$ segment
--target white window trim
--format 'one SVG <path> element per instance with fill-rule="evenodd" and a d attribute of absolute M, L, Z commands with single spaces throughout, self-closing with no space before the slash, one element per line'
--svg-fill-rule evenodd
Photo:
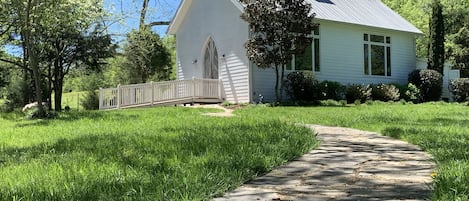
<path fill-rule="evenodd" d="M 391 65 L 391 75 L 388 75 L 388 68 L 387 47 L 389 47 L 391 52 L 392 52 L 392 37 L 387 35 L 376 33 L 365 32 L 362 36 L 366 34 L 368 35 L 367 41 L 363 40 L 364 44 L 369 46 L 368 47 L 368 74 L 365 74 L 365 76 L 382 77 L 392 77 L 393 73 L 392 72 L 392 62 Z M 384 47 L 384 62 L 385 68 L 384 70 L 385 74 L 384 76 L 380 75 L 373 75 L 372 72 L 372 64 L 371 49 L 371 45 L 375 45 Z M 371 35 L 382 36 L 384 37 L 384 41 L 383 43 L 379 42 L 372 42 L 371 39 Z M 386 43 L 388 36 L 390 39 L 390 43 Z M 364 57 L 366 55 L 363 55 L 363 59 Z M 392 53 L 391 56 L 389 57 L 392 57 Z"/>
<path fill-rule="evenodd" d="M 313 33 L 313 34 L 309 36 L 312 36 L 311 47 L 312 45 L 312 68 L 309 70 L 296 70 L 295 67 L 296 66 L 295 59 L 296 55 L 293 55 L 292 58 L 291 64 L 293 69 L 289 70 L 285 68 L 284 70 L 288 72 L 303 71 L 309 71 L 314 73 L 318 73 L 322 72 L 320 70 L 318 71 L 314 70 L 316 69 L 315 62 L 315 48 L 314 41 L 315 39 L 319 39 L 319 47 L 321 47 L 321 41 L 322 41 L 320 37 L 320 30 L 319 28 L 318 34 L 314 34 L 314 30 Z M 321 59 L 320 62 L 319 66 L 321 66 Z M 319 58 L 321 54 L 322 53 L 319 53 Z"/>

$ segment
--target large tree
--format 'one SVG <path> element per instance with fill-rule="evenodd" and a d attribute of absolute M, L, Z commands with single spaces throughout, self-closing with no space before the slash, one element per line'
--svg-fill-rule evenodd
<path fill-rule="evenodd" d="M 443 9 L 441 4 L 439 0 L 433 0 L 432 7 L 432 13 L 429 26 L 429 30 L 430 36 L 429 34 L 428 57 L 428 69 L 435 70 L 442 74 L 443 74 L 443 70 L 445 61 L 445 34 L 443 13 Z"/>
<path fill-rule="evenodd" d="M 313 23 L 314 15 L 312 11 L 311 5 L 303 0 L 241 0 L 246 5 L 243 13 L 240 17 L 249 23 L 250 38 L 245 44 L 248 58 L 260 68 L 274 68 L 276 74 L 275 83 L 275 93 L 277 101 L 282 101 L 284 70 L 286 66 L 292 59 L 293 55 L 303 53 L 307 46 L 311 45 L 312 39 L 311 34 L 317 25 Z"/>
<path fill-rule="evenodd" d="M 171 72 L 171 55 L 163 44 L 159 35 L 151 31 L 149 27 L 144 26 L 139 30 L 133 30 L 128 36 L 127 40 L 128 44 L 124 47 L 124 54 L 127 61 L 126 66 L 131 69 L 134 74 L 133 78 L 131 79 L 133 83 L 143 83 L 148 81 L 151 79 L 152 81 L 169 80 Z"/>
<path fill-rule="evenodd" d="M 37 102 L 42 102 L 44 98 L 43 89 L 47 85 L 47 89 L 48 100 L 51 100 L 50 95 L 53 89 L 55 97 L 55 107 L 57 111 L 61 111 L 61 101 L 63 80 L 71 66 L 90 65 L 96 66 L 99 62 L 99 58 L 110 56 L 110 37 L 102 32 L 104 31 L 97 26 L 97 22 L 104 16 L 102 0 L 16 0 L 3 0 L 0 5 L 8 10 L 8 16 L 0 15 L 0 22 L 7 22 L 2 26 L 8 36 L 7 44 L 11 45 L 15 45 L 23 49 L 23 61 L 2 58 L 2 61 L 13 63 L 25 70 L 25 81 L 30 73 L 34 75 L 36 98 Z M 49 84 L 44 86 L 43 82 L 44 78 L 47 78 Z"/>

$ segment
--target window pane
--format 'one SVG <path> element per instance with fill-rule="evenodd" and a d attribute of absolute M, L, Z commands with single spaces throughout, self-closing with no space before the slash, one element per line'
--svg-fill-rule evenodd
<path fill-rule="evenodd" d="M 375 45 L 371 45 L 371 67 L 372 71 L 371 73 L 372 75 L 376 75 L 385 76 L 385 50 L 384 46 Z"/>
<path fill-rule="evenodd" d="M 369 75 L 369 53 L 368 46 L 366 43 L 364 46 L 364 73 L 367 75 Z"/>
<path fill-rule="evenodd" d="M 315 63 L 314 66 L 315 71 L 319 72 L 320 70 L 320 44 L 319 39 L 314 39 L 314 55 L 315 61 L 314 59 Z"/>
<path fill-rule="evenodd" d="M 391 38 L 390 37 L 386 37 L 386 43 L 389 44 L 391 43 Z"/>
<path fill-rule="evenodd" d="M 368 41 L 368 34 L 364 34 L 364 41 Z"/>
<path fill-rule="evenodd" d="M 377 42 L 384 43 L 384 36 L 373 35 L 369 35 L 371 36 L 371 41 L 373 42 Z"/>
<path fill-rule="evenodd" d="M 386 53 L 387 65 L 387 76 L 391 76 L 391 52 L 390 47 L 387 47 Z"/>
<path fill-rule="evenodd" d="M 312 69 L 312 44 L 308 46 L 303 54 L 298 56 L 295 56 L 295 70 L 300 70 L 298 71 L 304 70 L 311 71 Z"/>

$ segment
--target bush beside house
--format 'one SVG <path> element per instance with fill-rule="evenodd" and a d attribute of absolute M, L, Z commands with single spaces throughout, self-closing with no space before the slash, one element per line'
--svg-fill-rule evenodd
<path fill-rule="evenodd" d="M 459 78 L 451 81 L 450 86 L 451 93 L 453 94 L 454 98 L 454 100 L 458 102 L 462 102 L 469 101 L 469 78 Z"/>
<path fill-rule="evenodd" d="M 408 79 L 409 83 L 413 84 L 420 90 L 421 96 L 421 101 L 425 102 L 432 101 L 439 101 L 440 99 L 442 94 L 443 78 L 442 74 L 434 70 L 415 70 L 409 74 Z"/>

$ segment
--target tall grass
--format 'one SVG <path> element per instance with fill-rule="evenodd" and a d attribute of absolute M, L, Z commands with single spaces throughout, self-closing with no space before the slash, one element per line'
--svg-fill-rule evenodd
<path fill-rule="evenodd" d="M 305 123 L 349 127 L 373 131 L 418 145 L 428 153 L 432 154 L 438 166 L 432 187 L 433 187 L 432 200 L 439 200 L 443 201 L 452 200 L 469 200 L 469 107 L 461 104 L 432 103 L 415 105 L 387 104 L 382 103 L 375 105 L 365 105 L 349 107 L 283 107 L 271 108 L 255 107 L 239 111 L 237 115 L 253 118 L 279 118 L 287 122 Z"/>
<path fill-rule="evenodd" d="M 16 116 L 4 116 L 0 120 L 0 194 L 0 200 L 206 200 L 236 187 L 244 182 L 308 151 L 317 144 L 310 130 L 272 118 L 267 119 L 246 117 L 222 118 L 208 117 L 200 114 L 208 110 L 180 108 L 149 108 L 124 111 L 65 113 L 58 119 L 46 121 L 42 120 L 32 121 L 21 120 Z"/>

